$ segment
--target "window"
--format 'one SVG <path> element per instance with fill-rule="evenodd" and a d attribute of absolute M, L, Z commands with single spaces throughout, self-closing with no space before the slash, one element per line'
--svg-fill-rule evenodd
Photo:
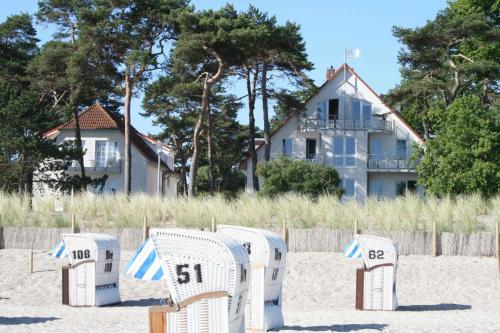
<path fill-rule="evenodd" d="M 368 121 L 371 119 L 372 108 L 371 104 L 366 103 L 368 102 L 363 102 L 362 110 L 362 114 L 363 120 Z"/>
<path fill-rule="evenodd" d="M 369 183 L 369 187 L 368 191 L 370 196 L 381 197 L 383 196 L 383 181 L 381 180 L 370 180 Z"/>
<path fill-rule="evenodd" d="M 290 157 L 292 154 L 292 139 L 288 138 L 289 139 L 283 139 L 282 142 L 282 155 L 285 156 Z"/>
<path fill-rule="evenodd" d="M 329 101 L 329 105 L 328 110 L 329 120 L 337 120 L 339 115 L 339 99 L 330 99 Z"/>
<path fill-rule="evenodd" d="M 354 179 L 349 178 L 346 178 L 342 179 L 342 185 L 345 191 L 344 196 L 345 197 L 350 197 L 354 196 L 355 190 L 355 184 Z"/>
<path fill-rule="evenodd" d="M 316 157 L 316 139 L 306 139 L 306 158 L 309 159 L 315 159 Z"/>
<path fill-rule="evenodd" d="M 334 166 L 345 167 L 350 167 L 355 166 L 355 150 L 356 152 L 355 138 L 351 137 L 334 137 L 333 142 L 333 162 Z"/>
<path fill-rule="evenodd" d="M 397 140 L 396 145 L 396 153 L 397 159 L 402 160 L 407 160 L 408 156 L 407 145 L 407 140 Z"/>
<path fill-rule="evenodd" d="M 327 102 L 325 101 L 323 102 L 317 103 L 317 119 L 322 120 L 326 120 Z"/>
<path fill-rule="evenodd" d="M 351 103 L 351 115 L 353 120 L 359 120 L 360 118 L 361 102 L 358 100 L 352 100 Z"/>
<path fill-rule="evenodd" d="M 404 196 L 407 192 L 416 193 L 417 189 L 417 186 L 416 181 L 410 180 L 406 181 L 401 181 L 397 182 L 396 187 L 396 195 L 399 196 Z"/>
<path fill-rule="evenodd" d="M 112 166 L 117 159 L 117 142 L 105 141 L 96 141 L 96 152 L 95 167 L 108 167 Z"/>

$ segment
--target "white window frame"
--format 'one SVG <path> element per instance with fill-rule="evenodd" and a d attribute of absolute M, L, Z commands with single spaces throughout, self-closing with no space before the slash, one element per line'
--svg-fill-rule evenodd
<path fill-rule="evenodd" d="M 116 141 L 106 140 L 96 140 L 95 143 L 95 161 L 94 163 L 96 167 L 109 167 L 109 162 L 116 162 L 118 159 L 118 144 Z M 104 164 L 102 165 L 100 164 L 100 160 L 98 154 L 100 154 L 99 147 L 99 145 L 104 143 L 105 144 L 104 155 Z M 113 147 L 113 151 L 111 152 L 109 147 Z"/>
<path fill-rule="evenodd" d="M 334 136 L 332 140 L 332 154 L 333 158 L 332 162 L 334 167 L 352 168 L 356 168 L 356 138 L 352 136 Z M 347 146 L 347 139 L 352 139 L 354 142 L 354 154 L 346 154 Z M 342 146 L 343 148 L 340 154 L 335 151 L 335 139 L 342 139 Z M 336 159 L 342 159 L 342 164 L 335 163 Z M 351 158 L 353 160 L 353 164 L 347 163 Z"/>
<path fill-rule="evenodd" d="M 293 153 L 293 142 L 291 138 L 283 138 L 282 141 L 282 155 L 287 157 L 291 157 Z M 287 150 L 287 142 L 289 142 L 290 151 L 288 153 Z"/>

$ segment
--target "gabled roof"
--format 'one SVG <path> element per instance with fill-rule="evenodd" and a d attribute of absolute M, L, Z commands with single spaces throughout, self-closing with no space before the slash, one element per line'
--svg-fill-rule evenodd
<path fill-rule="evenodd" d="M 389 109 L 391 113 L 409 129 L 417 138 L 421 143 L 424 143 L 424 140 L 421 135 L 412 128 L 398 112 L 386 105 L 379 95 L 355 72 L 353 68 L 346 63 L 337 68 L 330 78 L 325 81 L 320 87 L 319 90 L 323 89 L 328 83 L 336 78 L 340 74 L 347 70 L 364 84 L 376 97 L 383 105 Z M 298 114 L 292 114 L 285 119 L 279 126 L 272 131 L 271 137 L 275 134 L 292 119 Z M 249 153 L 243 162 L 242 162 L 240 166 L 244 166 L 251 157 Z M 256 151 L 260 150 L 265 145 L 263 144 L 256 148 Z M 308 103 L 310 99 L 315 96 L 312 96 L 304 103 Z"/>
<path fill-rule="evenodd" d="M 84 130 L 117 129 L 124 134 L 125 130 L 124 120 L 119 116 L 110 112 L 102 107 L 100 104 L 94 104 L 80 113 L 78 117 L 79 119 L 80 129 Z M 132 126 L 130 126 L 130 135 L 132 144 L 150 161 L 157 164 L 158 154 L 143 140 L 147 140 L 151 143 L 156 144 L 157 141 L 139 132 Z M 47 131 L 42 134 L 44 138 L 55 138 L 62 129 L 75 129 L 76 127 L 75 120 L 73 119 L 57 127 Z M 162 159 L 161 163 L 168 171 L 173 172 Z"/>

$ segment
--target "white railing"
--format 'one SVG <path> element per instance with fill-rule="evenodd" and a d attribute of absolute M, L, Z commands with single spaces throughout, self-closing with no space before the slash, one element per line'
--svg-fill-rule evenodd
<path fill-rule="evenodd" d="M 104 161 L 86 160 L 84 161 L 85 171 L 88 172 L 113 172 L 117 173 L 121 172 L 121 166 L 122 162 L 121 158 L 116 160 Z M 67 171 L 71 173 L 74 172 L 80 172 L 81 169 L 79 163 L 76 161 L 74 161 Z"/>
<path fill-rule="evenodd" d="M 400 156 L 395 155 L 381 154 L 369 154 L 368 157 L 368 166 L 367 164 L 368 169 L 377 170 L 414 170 L 416 167 L 416 162 Z"/>
<path fill-rule="evenodd" d="M 317 119 L 318 118 L 298 117 L 298 131 L 302 132 L 306 131 L 329 130 L 333 129 L 356 130 L 367 130 L 387 132 L 392 132 L 393 128 L 393 123 L 380 117 L 371 116 L 370 119 L 354 119 L 350 117 L 333 117 L 327 120 Z"/>
<path fill-rule="evenodd" d="M 276 160 L 282 157 L 284 157 L 288 158 L 292 160 L 301 160 L 312 163 L 322 164 L 323 162 L 323 156 L 315 154 L 308 154 L 310 155 L 302 154 L 296 154 L 286 155 L 282 153 L 273 153 L 269 156 L 271 160 Z"/>

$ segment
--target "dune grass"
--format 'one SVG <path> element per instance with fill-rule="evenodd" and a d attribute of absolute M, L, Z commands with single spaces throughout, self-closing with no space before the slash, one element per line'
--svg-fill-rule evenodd
<path fill-rule="evenodd" d="M 385 199 L 381 200 L 369 199 L 363 204 L 356 201 L 339 202 L 335 197 L 321 197 L 314 201 L 300 195 L 288 195 L 274 199 L 242 195 L 236 199 L 230 201 L 218 196 L 193 199 L 179 198 L 171 199 L 139 194 L 133 195 L 129 198 L 123 195 L 94 195 L 84 194 L 73 197 L 64 197 L 58 200 L 65 211 L 55 212 L 57 198 L 49 196 L 34 198 L 31 211 L 29 198 L 0 192 L 0 203 L 1 225 L 6 226 L 23 226 L 64 227 L 69 225 L 72 213 L 76 215 L 78 226 L 93 228 L 134 228 L 142 226 L 143 218 L 147 217 L 149 226 L 173 226 L 199 228 L 210 226 L 212 217 L 219 224 L 233 224 L 269 228 L 280 227 L 286 217 L 291 228 L 309 228 L 318 227 L 351 230 L 356 219 L 361 229 L 392 231 L 430 231 L 434 220 L 440 232 L 472 232 L 480 230 L 492 230 L 494 226 L 493 221 L 500 221 L 500 196 L 487 202 L 477 195 L 454 198 L 417 197 L 412 195 L 395 199 Z"/>

